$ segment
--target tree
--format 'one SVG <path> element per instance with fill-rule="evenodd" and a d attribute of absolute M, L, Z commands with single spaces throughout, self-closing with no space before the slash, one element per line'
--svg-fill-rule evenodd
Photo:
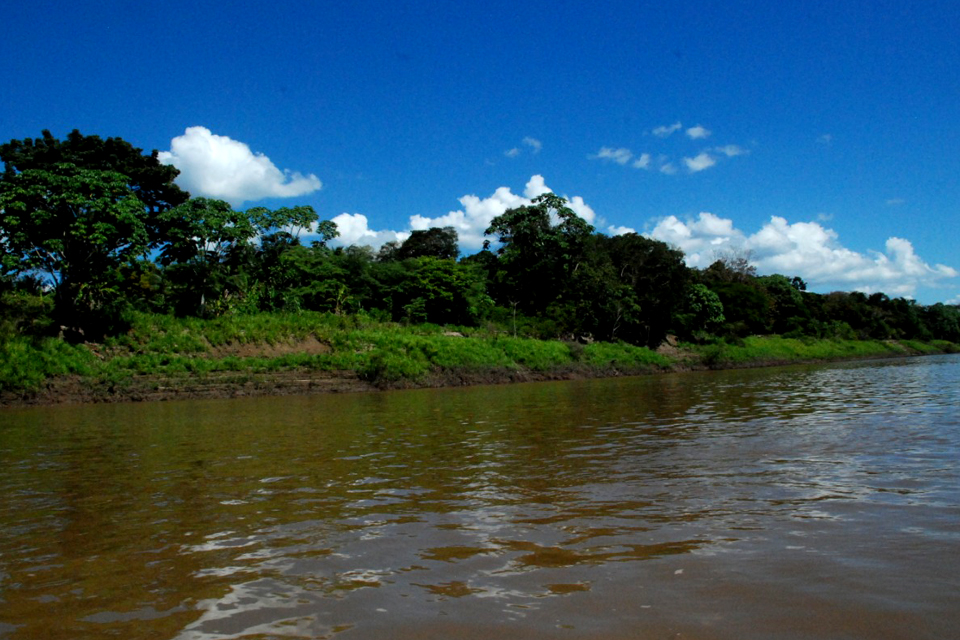
<path fill-rule="evenodd" d="M 753 256 L 751 251 L 733 248 L 723 252 L 717 253 L 715 262 L 706 269 L 703 275 L 708 282 L 739 283 L 750 283 L 757 275 L 756 267 L 752 263 Z"/>
<path fill-rule="evenodd" d="M 804 332 L 810 320 L 810 313 L 805 304 L 805 295 L 797 284 L 797 280 L 803 281 L 796 276 L 792 280 L 781 274 L 771 274 L 773 275 L 757 277 L 756 283 L 762 286 L 774 303 L 771 310 L 772 332 L 779 334 L 794 334 Z"/>
<path fill-rule="evenodd" d="M 677 327 L 685 337 L 695 337 L 702 332 L 712 332 L 725 322 L 722 303 L 717 295 L 703 284 L 693 284 L 688 287 L 682 311 L 676 315 Z"/>
<path fill-rule="evenodd" d="M 674 315 L 683 305 L 686 287 L 690 275 L 682 252 L 662 242 L 644 237 L 633 232 L 613 237 L 599 236 L 600 248 L 608 254 L 614 267 L 617 279 L 632 293 L 634 303 L 640 310 L 633 313 L 633 322 L 623 324 L 620 337 L 628 341 L 656 348 L 665 338 Z"/>
<path fill-rule="evenodd" d="M 158 262 L 167 268 L 168 277 L 179 287 L 179 311 L 184 313 L 207 312 L 207 305 L 223 296 L 229 272 L 227 262 L 231 253 L 243 252 L 262 227 L 262 211 L 253 209 L 254 216 L 234 210 L 227 202 L 206 198 L 193 198 L 182 204 L 160 214 L 159 218 L 166 231 Z"/>
<path fill-rule="evenodd" d="M 459 254 L 457 230 L 450 226 L 441 228 L 435 227 L 425 230 L 415 230 L 399 247 L 392 258 L 402 260 L 411 258 L 426 257 L 455 260 Z"/>
<path fill-rule="evenodd" d="M 585 244 L 594 228 L 565 205 L 567 200 L 552 193 L 547 193 L 533 199 L 532 204 L 511 209 L 493 219 L 484 235 L 496 237 L 499 243 L 494 295 L 500 302 L 519 305 L 522 310 L 533 313 L 543 312 L 549 304 L 569 289 L 571 277 L 578 269 L 583 259 Z M 491 245 L 487 239 L 485 248 Z"/>
<path fill-rule="evenodd" d="M 155 214 L 183 203 L 189 198 L 189 194 L 178 187 L 173 181 L 180 173 L 174 166 L 160 163 L 157 150 L 146 156 L 141 149 L 118 137 L 103 139 L 96 135 L 86 136 L 75 129 L 62 141 L 57 139 L 47 130 L 42 131 L 42 137 L 35 139 L 12 140 L 0 146 L 0 159 L 5 165 L 2 177 L 4 181 L 12 179 L 16 174 L 32 169 L 51 170 L 58 165 L 68 163 L 87 170 L 112 171 L 126 176 L 126 183 L 151 214 Z"/>
<path fill-rule="evenodd" d="M 116 172 L 84 169 L 71 164 L 59 164 L 50 169 L 27 169 L 19 173 L 5 174 L 0 186 L 0 242 L 4 260 L 18 272 L 41 272 L 54 289 L 55 309 L 59 321 L 71 327 L 92 329 L 100 312 L 104 311 L 117 296 L 116 278 L 120 265 L 135 260 L 146 251 L 149 241 L 145 206 L 128 185 L 127 177 Z"/>

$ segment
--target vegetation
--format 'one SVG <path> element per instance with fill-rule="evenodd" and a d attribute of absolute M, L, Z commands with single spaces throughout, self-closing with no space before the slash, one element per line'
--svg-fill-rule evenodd
<path fill-rule="evenodd" d="M 40 389 L 49 379 L 75 375 L 114 386 L 142 375 L 175 377 L 288 370 L 351 371 L 371 383 L 390 384 L 495 371 L 557 375 L 563 372 L 632 372 L 677 364 L 653 351 L 672 333 L 684 344 L 687 365 L 734 366 L 757 361 L 774 362 L 951 350 L 960 342 L 960 306 L 921 306 L 910 300 L 856 292 L 810 293 L 801 278 L 777 274 L 759 277 L 746 255 L 723 256 L 704 270 L 686 268 L 681 251 L 635 233 L 611 237 L 598 233 L 551 192 L 492 220 L 483 252 L 461 258 L 454 227 L 417 230 L 403 243 L 388 243 L 376 254 L 370 247 L 328 247 L 338 230 L 309 207 L 237 210 L 225 202 L 188 196 L 173 184 L 178 171 L 116 137 L 104 140 L 74 131 L 62 142 L 45 131 L 40 139 L 14 140 L 0 147 L 0 358 L 0 391 Z"/>

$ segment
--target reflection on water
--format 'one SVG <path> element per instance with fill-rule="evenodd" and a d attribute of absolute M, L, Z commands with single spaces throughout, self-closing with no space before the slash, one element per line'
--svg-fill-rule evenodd
<path fill-rule="evenodd" d="M 303 638 L 530 637 L 861 638 L 945 638 L 960 627 L 960 361 L 954 356 L 888 362 L 561 383 L 338 396 L 35 409 L 0 413 L 0 638 Z"/>

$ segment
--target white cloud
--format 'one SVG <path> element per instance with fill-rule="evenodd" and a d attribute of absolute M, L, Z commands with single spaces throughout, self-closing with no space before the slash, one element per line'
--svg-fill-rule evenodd
<path fill-rule="evenodd" d="M 738 145 L 731 144 L 724 146 L 714 148 L 714 151 L 721 153 L 729 157 L 735 157 L 740 155 L 744 155 L 749 153 L 749 151 L 738 146 Z"/>
<path fill-rule="evenodd" d="M 215 135 L 207 128 L 200 126 L 186 128 L 184 135 L 172 138 L 170 151 L 164 151 L 157 154 L 161 163 L 175 165 L 181 172 L 175 182 L 195 196 L 203 196 L 225 200 L 235 207 L 245 202 L 271 197 L 295 197 L 318 191 L 323 185 L 314 174 L 305 175 L 287 170 L 280 171 L 265 154 L 252 152 L 248 145 L 225 136 Z"/>
<path fill-rule="evenodd" d="M 702 171 L 715 165 L 716 164 L 716 160 L 706 152 L 702 152 L 693 158 L 684 158 L 683 161 L 687 168 L 692 173 Z"/>
<path fill-rule="evenodd" d="M 376 249 L 388 242 L 395 241 L 401 242 L 410 236 L 409 232 L 399 232 L 388 230 L 375 231 L 369 228 L 369 221 L 365 215 L 357 213 L 352 214 L 342 213 L 331 220 L 336 224 L 340 235 L 329 243 L 335 246 L 347 246 L 351 245 L 364 246 L 368 245 Z"/>
<path fill-rule="evenodd" d="M 530 137 L 524 137 L 522 141 L 523 144 L 530 147 L 535 155 L 540 152 L 542 148 L 542 143 L 540 140 Z"/>
<path fill-rule="evenodd" d="M 551 193 L 553 191 L 545 184 L 545 180 L 542 175 L 537 174 L 531 177 L 531 179 L 525 184 L 524 194 L 526 198 L 531 200 L 536 197 L 547 193 Z"/>
<path fill-rule="evenodd" d="M 698 124 L 694 127 L 688 128 L 686 131 L 686 135 L 692 139 L 701 139 L 709 137 L 711 135 L 711 131 Z"/>
<path fill-rule="evenodd" d="M 663 138 L 669 137 L 671 135 L 682 128 L 682 124 L 678 121 L 672 125 L 666 126 L 661 126 L 657 127 L 652 130 L 653 135 Z"/>
<path fill-rule="evenodd" d="M 618 148 L 602 147 L 595 156 L 589 156 L 593 159 L 599 159 L 610 160 L 624 166 L 633 156 L 632 152 L 626 148 Z"/>
<path fill-rule="evenodd" d="M 576 214 L 590 224 L 593 224 L 596 219 L 596 215 L 594 211 L 590 206 L 586 204 L 581 196 L 574 196 L 568 199 L 567 206 Z"/>
<path fill-rule="evenodd" d="M 618 226 L 610 225 L 607 229 L 609 235 L 614 236 L 620 235 L 624 235 L 630 233 L 636 233 L 636 230 L 632 228 L 624 226 Z"/>
<path fill-rule="evenodd" d="M 519 148 L 515 147 L 513 148 L 508 150 L 503 153 L 507 157 L 512 158 L 516 157 L 520 154 L 521 150 Z"/>
<path fill-rule="evenodd" d="M 649 169 L 651 164 L 652 159 L 650 153 L 642 153 L 632 164 L 633 167 L 639 169 Z"/>
<path fill-rule="evenodd" d="M 759 273 L 779 273 L 790 276 L 799 275 L 813 287 L 822 291 L 839 290 L 882 291 L 892 296 L 913 296 L 918 287 L 937 285 L 960 274 L 955 268 L 938 264 L 931 266 L 919 258 L 909 240 L 893 237 L 887 240 L 883 251 L 856 252 L 841 245 L 836 232 L 816 222 L 789 223 L 782 217 L 774 216 L 756 233 L 748 235 L 734 227 L 732 221 L 704 211 L 696 220 L 683 222 L 673 215 L 661 219 L 649 236 L 674 245 L 685 252 L 687 265 L 703 268 L 712 263 L 718 252 L 733 249 L 750 251 Z"/>

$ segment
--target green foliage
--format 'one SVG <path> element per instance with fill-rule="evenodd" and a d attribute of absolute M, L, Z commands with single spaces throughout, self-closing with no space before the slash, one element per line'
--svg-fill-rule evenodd
<path fill-rule="evenodd" d="M 388 258 L 395 260 L 403 260 L 415 258 L 428 257 L 440 259 L 455 260 L 459 254 L 457 231 L 452 227 L 438 228 L 434 227 L 426 230 L 413 230 L 411 234 Z"/>
<path fill-rule="evenodd" d="M 718 328 L 725 322 L 724 309 L 719 297 L 703 284 L 693 284 L 688 287 L 681 311 L 675 317 L 675 323 L 677 330 L 686 339 L 701 336 Z"/>
<path fill-rule="evenodd" d="M 695 352 L 699 353 L 704 364 L 714 367 L 736 365 L 750 362 L 769 363 L 830 360 L 903 354 L 907 353 L 906 349 L 897 343 L 869 340 L 806 340 L 786 338 L 778 336 L 750 336 L 736 343 L 721 340 L 711 344 L 691 347 Z"/>
<path fill-rule="evenodd" d="M 97 328 L 103 314 L 114 315 L 119 296 L 117 281 L 120 267 L 138 258 L 149 246 L 146 209 L 128 186 L 126 177 L 115 172 L 89 170 L 62 163 L 49 170 L 31 169 L 4 178 L 0 183 L 0 241 L 7 264 L 15 262 L 17 271 L 42 273 L 53 287 L 56 314 L 62 322 L 88 330 Z"/>
<path fill-rule="evenodd" d="M 73 374 L 88 375 L 95 370 L 97 360 L 91 352 L 81 345 L 72 345 L 60 340 L 52 339 L 32 339 L 24 337 L 7 337 L 0 339 L 0 390 L 9 391 L 29 391 L 38 389 L 49 378 Z"/>
<path fill-rule="evenodd" d="M 96 135 L 86 136 L 75 129 L 62 141 L 57 139 L 47 130 L 43 130 L 41 138 L 34 139 L 14 140 L 0 145 L 0 159 L 5 167 L 2 179 L 6 182 L 18 174 L 30 170 L 53 171 L 60 164 L 71 164 L 86 170 L 112 172 L 124 175 L 126 184 L 151 213 L 157 213 L 178 205 L 187 200 L 189 194 L 181 190 L 174 182 L 179 172 L 174 166 L 160 163 L 156 149 L 149 155 L 117 136 L 103 139 Z"/>
<path fill-rule="evenodd" d="M 550 192 L 534 198 L 532 204 L 511 209 L 493 219 L 485 234 L 496 238 L 500 245 L 492 282 L 492 296 L 499 304 L 517 304 L 521 311 L 533 314 L 543 312 L 558 296 L 569 290 L 572 276 L 578 269 L 582 260 L 587 239 L 594 229 L 566 205 L 566 200 Z"/>
<path fill-rule="evenodd" d="M 636 346 L 621 342 L 613 343 L 597 342 L 585 346 L 580 361 L 589 365 L 599 367 L 612 367 L 632 371 L 653 367 L 660 368 L 666 368 L 672 363 L 669 359 L 648 348 Z"/>

